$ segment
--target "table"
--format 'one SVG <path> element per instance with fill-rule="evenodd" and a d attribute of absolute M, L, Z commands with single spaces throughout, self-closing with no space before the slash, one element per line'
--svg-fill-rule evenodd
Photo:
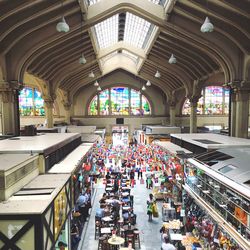
<path fill-rule="evenodd" d="M 131 248 L 130 249 L 127 247 L 123 247 L 118 250 L 133 250 L 135 249 Z"/>
<path fill-rule="evenodd" d="M 122 186 L 121 189 L 124 190 L 131 190 L 131 187 L 127 186 Z"/>
<path fill-rule="evenodd" d="M 112 238 L 108 239 L 108 243 L 111 245 L 116 246 L 116 250 L 118 246 L 122 244 L 124 244 L 125 240 L 124 238 L 117 236 L 113 237 L 115 238 L 110 237 Z"/>
<path fill-rule="evenodd" d="M 129 206 L 123 206 L 122 209 L 123 210 L 127 211 L 131 209 L 131 207 Z"/>
<path fill-rule="evenodd" d="M 122 196 L 124 197 L 129 196 L 129 192 L 122 192 Z"/>
<path fill-rule="evenodd" d="M 111 228 L 109 227 L 103 227 L 105 228 L 101 228 L 101 234 L 111 234 Z"/>
<path fill-rule="evenodd" d="M 122 228 L 126 231 L 131 230 L 131 231 L 135 230 L 136 227 L 133 225 L 130 226 L 130 229 L 128 225 L 124 225 Z"/>
<path fill-rule="evenodd" d="M 105 222 L 109 222 L 114 220 L 109 216 L 105 216 L 107 217 L 103 217 L 102 220 Z"/>
<path fill-rule="evenodd" d="M 176 234 L 170 233 L 170 239 L 173 241 L 182 241 L 183 237 L 183 235 L 181 234 Z"/>
<path fill-rule="evenodd" d="M 108 191 L 112 191 L 114 189 L 110 187 L 108 187 L 104 190 Z"/>

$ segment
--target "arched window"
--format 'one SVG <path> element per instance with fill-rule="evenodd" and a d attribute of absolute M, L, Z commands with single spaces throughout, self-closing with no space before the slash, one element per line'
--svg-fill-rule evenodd
<path fill-rule="evenodd" d="M 41 96 L 41 93 L 35 88 L 25 87 L 20 91 L 19 98 L 19 107 L 20 115 L 23 116 L 44 116 L 45 114 L 44 105 L 44 101 Z"/>
<path fill-rule="evenodd" d="M 228 114 L 229 112 L 229 89 L 219 86 L 206 86 L 202 91 L 202 96 L 199 100 L 197 104 L 197 114 Z M 190 103 L 188 99 L 184 102 L 184 104 L 182 110 L 182 114 L 185 115 L 189 115 L 190 113 Z"/>
<path fill-rule="evenodd" d="M 145 96 L 140 93 L 141 92 L 127 87 L 123 87 L 117 86 L 119 87 L 113 87 L 102 91 L 92 99 L 88 108 L 88 115 L 146 115 L 151 115 L 151 108 L 149 102 Z"/>

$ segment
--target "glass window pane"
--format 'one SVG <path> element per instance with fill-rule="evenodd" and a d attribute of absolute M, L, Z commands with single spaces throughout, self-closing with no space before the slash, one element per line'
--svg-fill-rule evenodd
<path fill-rule="evenodd" d="M 100 104 L 100 115 L 109 115 L 109 90 L 107 89 L 105 90 L 101 92 L 100 92 L 99 96 Z"/>
<path fill-rule="evenodd" d="M 224 101 L 225 101 L 224 104 L 224 114 L 229 114 L 229 104 L 230 90 L 225 88 L 224 91 L 225 98 Z"/>
<path fill-rule="evenodd" d="M 140 115 L 140 92 L 135 90 L 131 89 L 131 115 Z"/>
<path fill-rule="evenodd" d="M 149 103 L 145 96 L 142 95 L 142 115 L 150 115 L 151 113 L 151 108 Z"/>
<path fill-rule="evenodd" d="M 41 93 L 36 89 L 34 89 L 34 99 L 35 111 L 35 115 L 38 116 L 44 116 L 45 114 L 44 105 L 44 101 L 42 97 L 41 98 Z"/>
<path fill-rule="evenodd" d="M 223 87 L 217 86 L 210 86 L 205 88 L 205 114 L 222 114 L 223 112 Z"/>
<path fill-rule="evenodd" d="M 128 88 L 121 87 L 117 87 L 115 88 L 111 88 L 111 111 L 112 115 L 128 115 L 129 113 L 129 95 Z"/>
<path fill-rule="evenodd" d="M 89 106 L 88 113 L 90 115 L 97 115 L 98 113 L 98 108 L 97 104 L 98 96 L 95 96 L 92 100 Z"/>
<path fill-rule="evenodd" d="M 19 95 L 19 107 L 20 115 L 23 116 L 27 116 L 34 115 L 33 104 L 33 92 L 32 88 L 30 88 L 24 87 L 26 88 L 22 89 Z"/>

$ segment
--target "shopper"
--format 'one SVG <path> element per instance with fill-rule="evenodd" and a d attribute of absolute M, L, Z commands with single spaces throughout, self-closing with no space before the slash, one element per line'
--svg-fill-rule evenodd
<path fill-rule="evenodd" d="M 153 198 L 153 194 L 149 194 L 149 197 L 147 201 L 147 207 L 148 221 L 152 221 L 152 210 L 153 204 L 155 201 L 154 196 Z"/>
<path fill-rule="evenodd" d="M 168 231 L 163 225 L 161 229 L 160 228 L 161 238 L 161 243 L 162 245 L 165 241 L 165 237 L 168 237 Z"/>
<path fill-rule="evenodd" d="M 170 241 L 169 237 L 165 237 L 165 242 L 162 243 L 161 249 L 164 250 L 177 250 L 175 246 L 174 245 L 170 243 Z"/>

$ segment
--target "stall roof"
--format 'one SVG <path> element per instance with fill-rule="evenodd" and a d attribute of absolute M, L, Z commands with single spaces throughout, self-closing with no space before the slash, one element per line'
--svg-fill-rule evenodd
<path fill-rule="evenodd" d="M 186 133 L 188 134 L 171 134 L 171 137 L 175 138 L 206 149 L 208 150 L 211 149 L 218 149 L 232 147 L 250 147 L 250 140 L 248 139 L 239 138 L 226 136 L 224 135 L 208 133 L 190 133 L 192 134 Z"/>
<path fill-rule="evenodd" d="M 0 203 L 0 215 L 4 215 L 33 214 L 42 214 L 49 205 L 57 195 L 68 180 L 71 176 L 68 174 L 46 174 L 44 175 L 40 175 L 33 180 L 18 192 L 12 196 L 6 201 Z"/>
<path fill-rule="evenodd" d="M 35 136 L 26 136 L 14 137 L 9 139 L 3 140 L 0 141 L 0 153 L 30 153 L 31 151 L 34 153 L 43 153 L 47 150 L 59 148 L 74 140 L 78 138 L 80 138 L 80 134 L 76 133 L 47 133 L 43 134 L 39 134 Z"/>
<path fill-rule="evenodd" d="M 54 165 L 49 171 L 49 173 L 70 173 L 74 172 L 75 168 L 77 167 L 79 163 L 90 149 L 93 145 L 93 143 L 85 143 L 88 145 L 86 145 L 83 143 L 75 149 L 69 154 L 60 162 L 59 163 Z"/>
<path fill-rule="evenodd" d="M 153 143 L 157 145 L 158 145 L 163 148 L 167 150 L 171 153 L 176 154 L 181 154 L 179 153 L 186 154 L 192 154 L 192 152 L 175 144 L 170 142 L 165 142 L 157 141 Z"/>
<path fill-rule="evenodd" d="M 1 161 L 0 168 L 0 172 L 3 171 L 7 171 L 21 164 L 26 161 L 31 159 L 37 157 L 38 154 L 32 154 L 34 155 L 28 154 L 11 154 L 11 156 L 8 154 L 0 154 L 0 163 Z"/>

